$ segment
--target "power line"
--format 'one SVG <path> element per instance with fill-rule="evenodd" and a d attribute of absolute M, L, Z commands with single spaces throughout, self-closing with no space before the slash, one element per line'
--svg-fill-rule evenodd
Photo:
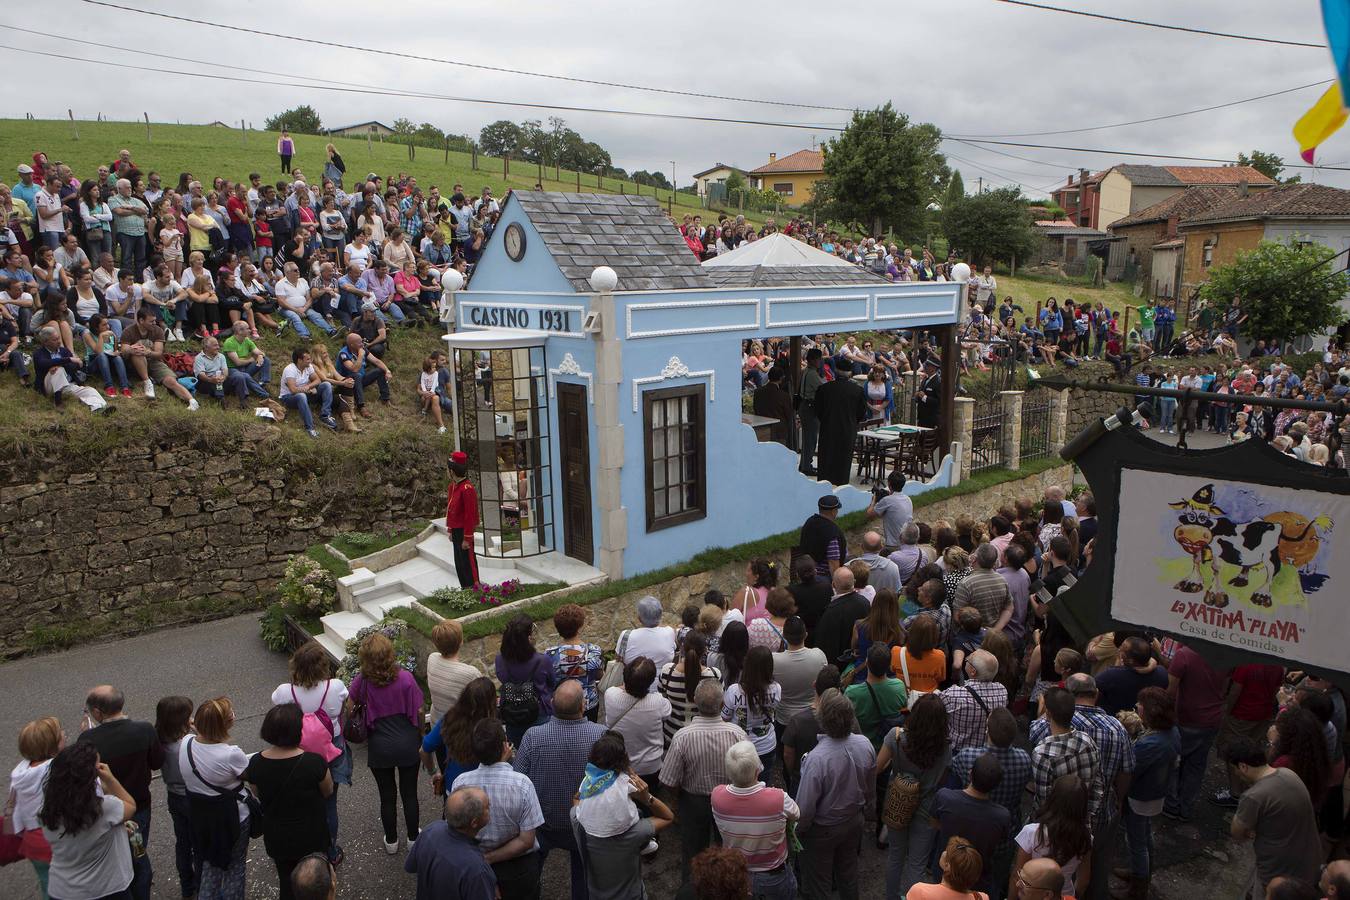
<path fill-rule="evenodd" d="M 1162 121 L 1231 107 L 1287 94 L 1313 87 L 1321 87 L 1332 83 L 1334 79 L 1324 80 L 1225 103 L 1169 114 L 1099 126 L 1043 132 L 978 135 L 950 135 L 953 139 L 969 137 L 999 138 L 1022 137 L 1038 137 L 1081 133 Z"/>
<path fill-rule="evenodd" d="M 1235 161 L 1231 158 L 1206 157 L 1097 148 L 1091 148 L 979 139 L 962 139 L 957 142 L 966 144 L 1008 146 L 1023 148 L 1059 150 L 1073 152 L 1158 159 L 1231 164 Z M 1350 167 L 1317 166 L 1298 164 L 1285 164 L 1283 168 L 1325 171 L 1350 171 Z"/>
<path fill-rule="evenodd" d="M 980 146 L 969 139 L 945 138 L 947 140 L 998 155 L 1013 159 L 1038 165 L 1057 170 L 1072 169 L 1078 169 L 1077 165 L 1035 159 L 1005 152 L 988 147 Z"/>
<path fill-rule="evenodd" d="M 186 23 L 266 37 L 293 41 L 331 48 L 508 74 L 662 94 L 807 109 L 816 109 L 852 113 L 855 108 L 721 95 L 608 81 L 510 68 L 355 45 L 307 37 L 297 34 L 283 34 L 138 8 L 100 0 L 79 0 L 91 5 Z"/>
<path fill-rule="evenodd" d="M 0 49 L 74 62 L 138 71 L 249 84 L 321 90 L 333 92 L 435 100 L 560 111 L 589 113 L 659 119 L 806 130 L 843 132 L 843 127 L 706 116 L 700 116 L 519 101 L 512 101 L 404 91 L 400 90 L 327 84 L 304 84 L 263 79 L 247 78 L 216 73 L 195 72 L 82 58 L 58 53 L 0 44 Z M 309 76 L 284 76 L 305 78 Z"/>
<path fill-rule="evenodd" d="M 1003 3 L 1016 6 L 1062 13 L 1114 22 L 1215 37 L 1288 46 L 1325 49 L 1325 44 L 1296 41 L 1240 34 L 1169 24 L 1152 22 L 1088 11 L 1055 6 L 1023 0 L 996 0 Z"/>

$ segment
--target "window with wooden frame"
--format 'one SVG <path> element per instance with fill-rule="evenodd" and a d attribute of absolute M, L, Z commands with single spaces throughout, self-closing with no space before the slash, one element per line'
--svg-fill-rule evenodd
<path fill-rule="evenodd" d="M 644 458 L 645 462 L 646 525 L 650 532 L 706 517 L 706 489 L 705 384 L 646 391 L 643 395 Z"/>
<path fill-rule="evenodd" d="M 780 195 L 791 196 L 794 194 L 795 187 L 793 182 L 783 182 L 779 183 L 774 183 L 773 190 Z"/>

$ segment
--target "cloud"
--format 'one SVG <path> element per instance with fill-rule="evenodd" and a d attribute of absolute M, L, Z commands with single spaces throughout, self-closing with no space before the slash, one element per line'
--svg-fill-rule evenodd
<path fill-rule="evenodd" d="M 914 120 L 933 122 L 949 134 L 990 135 L 1078 128 L 1153 116 L 1245 97 L 1332 77 L 1326 52 L 1168 32 L 1022 8 L 985 0 L 918 0 L 869 12 L 823 4 L 744 2 L 710 17 L 679 7 L 600 0 L 571 5 L 522 0 L 514 2 L 407 0 L 394 10 L 316 0 L 237 4 L 211 0 L 193 5 L 189 15 L 242 26 L 423 55 L 703 93 L 865 109 L 889 100 Z M 848 121 L 846 112 L 732 102 L 553 80 L 361 53 L 153 18 L 68 0 L 55 0 L 46 9 L 67 27 L 48 38 L 8 32 L 9 44 L 88 58 L 217 72 L 214 63 L 441 94 L 838 126 Z M 154 120 L 192 122 L 262 120 L 276 110 L 306 101 L 328 122 L 406 118 L 473 135 L 494 119 L 548 118 L 548 111 L 249 84 L 113 70 L 4 52 L 11 70 L 42 73 L 42 103 L 22 78 L 0 83 L 0 100 L 11 110 L 49 116 L 71 105 L 78 116 L 134 119 L 147 109 Z M 669 170 L 673 159 L 678 180 L 719 161 L 750 168 L 832 137 L 832 131 L 639 119 L 578 112 L 560 114 L 575 130 L 605 146 L 622 167 Z M 1290 126 L 1318 94 L 1311 90 L 1169 121 L 1077 134 L 1008 139 L 1022 142 L 1233 158 L 1239 151 L 1268 150 L 1297 162 Z M 1103 153 L 948 144 L 968 184 L 1020 182 L 1029 193 L 1040 193 L 1077 169 L 1148 160 Z M 1322 39 L 1317 3 L 1299 0 L 1274 21 L 1263 6 L 1208 1 L 1181 6 L 1161 0 L 1134 0 L 1128 14 L 1141 19 L 1301 40 Z M 1319 153 L 1320 160 L 1350 163 L 1350 132 L 1342 132 Z M 61 35 L 126 47 L 125 52 L 61 44 Z M 178 14 L 185 8 L 161 0 L 130 0 L 132 5 Z M 1324 182 L 1350 187 L 1349 173 L 1319 173 Z M 176 55 L 180 61 L 148 58 L 136 51 Z M 240 77 L 287 80 L 240 71 Z"/>

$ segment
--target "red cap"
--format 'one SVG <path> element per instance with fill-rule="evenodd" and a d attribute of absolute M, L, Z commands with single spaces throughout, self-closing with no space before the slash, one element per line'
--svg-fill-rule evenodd
<path fill-rule="evenodd" d="M 453 451 L 450 457 L 451 462 L 462 464 L 467 464 L 468 458 L 466 453 L 462 451 Z"/>

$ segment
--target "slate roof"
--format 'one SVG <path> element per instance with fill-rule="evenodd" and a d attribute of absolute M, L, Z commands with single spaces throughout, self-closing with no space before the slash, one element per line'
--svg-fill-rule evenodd
<path fill-rule="evenodd" d="M 710 267 L 705 270 L 717 287 L 724 288 L 757 287 L 793 287 L 890 284 L 888 280 L 855 265 L 844 267 L 806 266 L 738 266 Z"/>
<path fill-rule="evenodd" d="M 610 266 L 618 276 L 617 291 L 709 289 L 715 286 L 661 206 L 651 197 L 604 194 L 584 194 L 553 192 L 513 191 L 511 197 L 519 203 L 564 275 L 578 291 L 590 292 L 589 277 L 596 266 Z"/>
<path fill-rule="evenodd" d="M 1301 183 L 1297 184 L 1282 184 L 1215 207 L 1182 223 L 1183 226 L 1234 220 L 1280 218 L 1350 218 L 1350 191 L 1319 184 Z"/>
<path fill-rule="evenodd" d="M 1191 187 L 1112 223 L 1109 228 L 1116 230 L 1121 228 L 1167 220 L 1175 216 L 1180 221 L 1184 221 L 1238 198 L 1237 188 L 1225 185 L 1208 185 Z"/>
<path fill-rule="evenodd" d="M 811 172 L 823 172 L 823 153 L 818 150 L 801 150 L 784 157 L 775 160 L 751 171 L 752 175 L 780 173 Z"/>
<path fill-rule="evenodd" d="M 1115 166 L 1113 170 L 1125 177 L 1135 186 L 1181 186 L 1182 182 L 1163 166 L 1123 164 Z"/>

